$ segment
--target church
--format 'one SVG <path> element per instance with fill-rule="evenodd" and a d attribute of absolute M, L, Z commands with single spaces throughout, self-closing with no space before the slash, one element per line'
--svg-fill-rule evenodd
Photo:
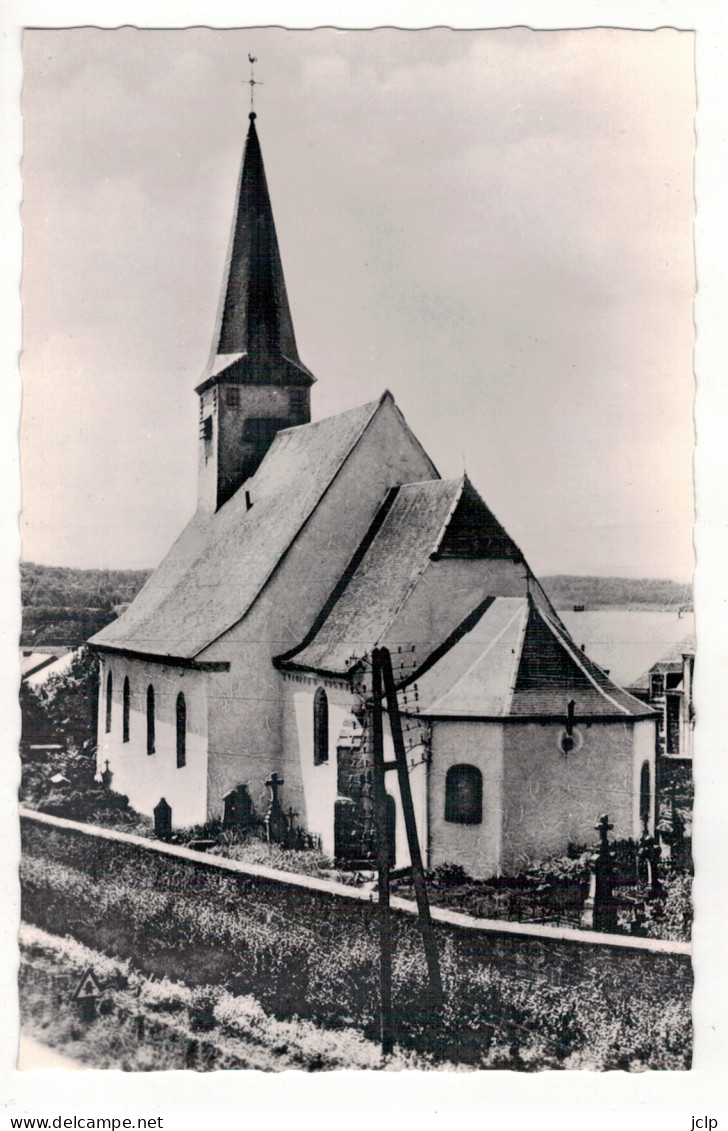
<path fill-rule="evenodd" d="M 323 420 L 311 420 L 312 373 L 299 358 L 256 124 L 251 111 L 210 360 L 196 391 L 199 398 L 199 493 L 196 513 L 129 608 L 89 642 L 101 664 L 97 768 L 113 772 L 113 788 L 148 816 L 163 797 L 171 807 L 173 827 L 188 827 L 222 815 L 224 796 L 243 786 L 260 817 L 268 806 L 266 782 L 275 771 L 283 781 L 280 801 L 332 856 L 340 852 L 340 813 L 362 804 L 367 750 L 361 690 L 372 648 L 386 646 L 393 654 L 407 734 L 411 786 L 425 867 L 457 862 L 474 878 L 512 871 L 529 859 L 564 850 L 569 842 L 593 842 L 596 816 L 608 812 L 616 837 L 638 837 L 644 821 L 653 830 L 656 728 L 654 711 L 621 689 L 575 645 L 521 552 L 466 476 L 443 481 L 388 391 L 371 403 Z M 395 863 L 408 864 L 407 844 L 395 775 L 388 775 Z M 385 759 L 394 757 L 385 714 Z"/>

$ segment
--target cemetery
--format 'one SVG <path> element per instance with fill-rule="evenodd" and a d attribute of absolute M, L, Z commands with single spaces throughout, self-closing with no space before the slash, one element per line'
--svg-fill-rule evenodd
<path fill-rule="evenodd" d="M 68 674 L 54 679 L 37 696 L 26 692 L 23 716 L 46 736 L 46 744 L 22 743 L 21 801 L 26 806 L 94 825 L 116 827 L 139 835 L 195 848 L 249 863 L 267 864 L 281 870 L 307 873 L 353 885 L 372 884 L 376 877 L 375 831 L 370 817 L 367 859 L 355 860 L 344 844 L 338 857 L 322 853 L 318 838 L 302 828 L 293 809 L 280 804 L 284 779 L 275 772 L 266 781 L 266 801 L 255 806 L 246 785 L 239 785 L 224 797 L 222 817 L 188 828 L 174 828 L 173 813 L 165 798 L 160 799 L 152 819 L 134 811 L 116 790 L 108 767 L 98 776 L 95 759 L 93 696 L 98 694 L 97 661 L 83 654 Z M 456 859 L 432 869 L 427 879 L 432 904 L 483 918 L 600 929 L 600 910 L 586 907 L 590 884 L 596 884 L 596 870 L 611 872 L 611 894 L 607 893 L 606 919 L 614 930 L 638 936 L 689 939 L 691 916 L 690 890 L 692 870 L 690 843 L 692 784 L 690 766 L 658 766 L 657 826 L 654 838 L 643 824 L 642 838 L 615 840 L 611 829 L 607 857 L 598 827 L 589 842 L 565 845 L 562 854 L 524 861 L 514 874 L 475 881 Z M 403 876 L 392 875 L 392 893 L 406 897 L 413 893 L 412 878 L 405 868 Z M 600 898 L 607 892 L 600 882 Z"/>

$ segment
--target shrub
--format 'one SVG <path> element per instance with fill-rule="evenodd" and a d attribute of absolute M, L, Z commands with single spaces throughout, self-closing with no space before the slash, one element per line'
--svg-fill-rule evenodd
<path fill-rule="evenodd" d="M 432 881 L 436 886 L 445 887 L 459 886 L 468 883 L 470 879 L 463 866 L 457 863 L 444 863 L 439 865 L 432 871 L 431 876 Z"/>

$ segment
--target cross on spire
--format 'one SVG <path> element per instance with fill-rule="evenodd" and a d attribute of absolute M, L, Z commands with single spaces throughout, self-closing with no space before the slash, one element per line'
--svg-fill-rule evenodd
<path fill-rule="evenodd" d="M 255 85 L 264 85 L 259 80 L 255 80 L 254 75 L 254 66 L 257 61 L 257 58 L 249 54 L 248 57 L 250 65 L 250 78 L 246 81 L 250 88 L 250 117 L 255 119 L 254 102 L 254 89 Z"/>

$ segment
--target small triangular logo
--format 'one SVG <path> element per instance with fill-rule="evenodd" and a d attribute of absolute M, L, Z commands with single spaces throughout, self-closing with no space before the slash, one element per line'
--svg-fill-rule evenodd
<path fill-rule="evenodd" d="M 101 991 L 99 984 L 90 966 L 82 976 L 72 997 L 72 1000 L 95 997 L 99 995 Z"/>

